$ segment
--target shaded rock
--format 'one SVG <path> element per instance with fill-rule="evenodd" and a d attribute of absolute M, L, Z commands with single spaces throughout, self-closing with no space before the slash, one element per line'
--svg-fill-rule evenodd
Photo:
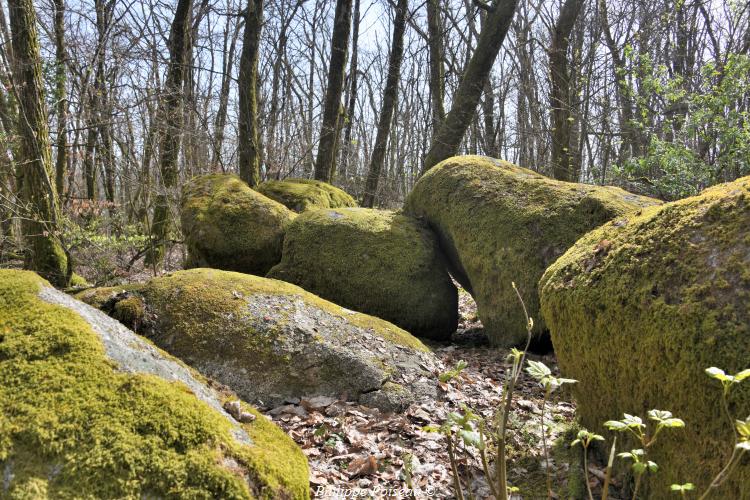
<path fill-rule="evenodd" d="M 645 210 L 640 214 L 624 216 L 586 235 L 546 271 L 541 281 L 541 307 L 550 329 L 562 374 L 580 380 L 572 389 L 578 401 L 577 409 L 583 425 L 598 431 L 605 420 L 621 417 L 624 412 L 643 415 L 652 408 L 667 410 L 686 422 L 685 430 L 664 431 L 648 456 L 660 465 L 659 473 L 648 480 L 653 487 L 648 498 L 669 498 L 668 484 L 692 481 L 701 492 L 729 458 L 735 437 L 722 409 L 720 382 L 709 378 L 703 370 L 715 366 L 734 374 L 750 366 L 750 176 L 731 183 L 717 186 L 697 196 Z M 740 492 L 750 492 L 750 465 L 746 460 L 713 498 L 741 498 Z M 750 416 L 750 383 L 734 385 L 728 406 L 736 419 Z"/>
<path fill-rule="evenodd" d="M 308 471 L 305 456 L 289 437 L 265 418 L 244 425 L 231 418 L 221 407 L 233 394 L 213 388 L 202 376 L 101 312 L 55 289 L 32 272 L 0 270 L 0 425 L 0 470 L 4 471 L 0 489 L 1 498 L 140 498 L 144 497 L 267 498 L 309 498 Z M 242 412 L 259 415 L 257 411 L 242 403 Z"/>
<path fill-rule="evenodd" d="M 263 182 L 257 187 L 257 191 L 298 213 L 313 209 L 330 208 L 353 207 L 357 206 L 356 201 L 347 193 L 341 189 L 330 184 L 318 180 L 290 178 L 278 181 L 274 180 Z"/>
<path fill-rule="evenodd" d="M 246 400 L 273 407 L 298 397 L 347 395 L 353 401 L 378 397 L 378 406 L 389 409 L 398 409 L 412 400 L 436 396 L 436 383 L 432 372 L 437 370 L 437 360 L 422 343 L 403 330 L 385 321 L 342 308 L 288 283 L 249 275 L 208 269 L 196 269 L 154 279 L 131 290 L 143 299 L 147 310 L 140 330 L 158 345 L 206 375 L 226 384 Z M 94 290 L 81 293 L 78 298 L 101 303 L 107 290 Z M 392 386 L 403 387 L 408 396 L 392 390 Z M 114 287 L 109 292 L 116 296 L 121 290 Z"/>
<path fill-rule="evenodd" d="M 456 330 L 458 318 L 457 291 L 445 267 L 445 262 L 432 232 L 417 220 L 394 212 L 360 208 L 309 211 L 299 216 L 287 229 L 281 261 L 267 276 L 299 285 L 309 291 L 343 306 L 390 321 L 415 335 L 435 339 L 447 339 Z"/>
<path fill-rule="evenodd" d="M 581 236 L 590 230 L 622 214 L 660 203 L 655 200 L 631 194 L 621 189 L 555 181 L 534 172 L 503 161 L 479 156 L 460 156 L 447 159 L 428 171 L 417 183 L 407 199 L 405 209 L 407 213 L 423 218 L 438 235 L 442 247 L 450 262 L 453 275 L 476 299 L 480 319 L 492 344 L 505 346 L 521 344 L 526 340 L 526 323 L 522 308 L 511 285 L 515 282 L 535 323 L 535 333 L 543 333 L 547 327 L 539 316 L 537 284 L 545 269 Z"/>
<path fill-rule="evenodd" d="M 263 275 L 280 260 L 284 228 L 293 218 L 295 214 L 282 205 L 253 190 L 237 176 L 225 174 L 212 174 L 194 178 L 184 189 L 181 213 L 181 221 L 188 253 L 187 267 L 210 267 L 254 274 Z"/>

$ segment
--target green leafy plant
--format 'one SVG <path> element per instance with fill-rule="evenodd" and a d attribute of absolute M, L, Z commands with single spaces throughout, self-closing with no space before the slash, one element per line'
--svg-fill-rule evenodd
<path fill-rule="evenodd" d="M 438 377 L 440 382 L 445 383 L 457 377 L 468 365 L 464 360 L 459 360 L 453 368 L 442 373 Z"/>
<path fill-rule="evenodd" d="M 593 433 L 585 429 L 583 429 L 578 432 L 576 439 L 571 444 L 571 446 L 580 445 L 583 449 L 583 460 L 584 478 L 586 485 L 589 500 L 593 500 L 593 496 L 588 478 L 588 466 L 587 459 L 588 449 L 591 443 L 597 441 L 604 441 L 604 437 L 598 434 Z"/>

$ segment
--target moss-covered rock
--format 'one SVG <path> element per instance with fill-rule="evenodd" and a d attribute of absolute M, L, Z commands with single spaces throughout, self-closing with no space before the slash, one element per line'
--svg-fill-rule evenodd
<path fill-rule="evenodd" d="M 374 404 L 386 410 L 398 409 L 420 397 L 435 397 L 436 385 L 432 372 L 437 370 L 437 360 L 421 342 L 405 331 L 383 320 L 347 310 L 285 282 L 237 273 L 206 269 L 193 269 L 154 279 L 125 293 L 116 288 L 82 292 L 78 298 L 100 304 L 110 304 L 119 297 L 140 296 L 145 304 L 145 313 L 139 331 L 160 346 L 206 375 L 229 386 L 245 400 L 275 407 L 290 398 L 321 395 L 334 396 L 348 395 L 350 399 Z M 393 389 L 401 385 L 408 397 Z"/>
<path fill-rule="evenodd" d="M 284 230 L 295 214 L 282 205 L 253 190 L 237 176 L 225 174 L 212 174 L 194 178 L 183 190 L 181 221 L 188 253 L 187 267 L 210 267 L 254 274 L 263 275 L 280 260 Z"/>
<path fill-rule="evenodd" d="M 686 429 L 663 434 L 655 446 L 652 458 L 661 466 L 649 498 L 668 498 L 667 485 L 691 481 L 703 488 L 729 456 L 733 443 L 732 431 L 722 409 L 720 383 L 707 377 L 703 370 L 715 366 L 734 373 L 750 366 L 750 176 L 734 182 L 709 189 L 700 195 L 618 218 L 585 236 L 547 270 L 540 283 L 541 302 L 563 375 L 580 380 L 574 387 L 581 422 L 591 429 L 600 429 L 603 421 L 618 417 L 624 412 L 643 415 L 652 408 L 668 410 L 686 422 Z M 740 498 L 739 491 L 750 492 L 750 465 L 746 460 L 723 489 L 712 498 Z M 743 419 L 750 414 L 750 384 L 735 385 L 729 407 L 734 416 Z"/>
<path fill-rule="evenodd" d="M 526 337 L 526 321 L 511 282 L 516 283 L 534 320 L 537 334 L 547 329 L 539 316 L 537 284 L 545 269 L 583 234 L 621 214 L 659 203 L 655 200 L 631 194 L 621 189 L 555 181 L 534 172 L 500 160 L 477 156 L 461 156 L 447 159 L 428 171 L 417 183 L 407 199 L 405 211 L 425 219 L 438 235 L 442 247 L 449 259 L 454 277 L 475 297 L 479 315 L 492 344 L 506 346 L 522 343 Z"/>
<path fill-rule="evenodd" d="M 257 191 L 298 213 L 313 209 L 353 207 L 357 206 L 356 200 L 344 191 L 330 184 L 316 180 L 291 178 L 279 181 L 273 180 L 264 182 L 257 187 Z"/>
<path fill-rule="evenodd" d="M 348 308 L 385 319 L 418 336 L 440 339 L 448 338 L 457 328 L 457 291 L 445 267 L 445 260 L 431 231 L 417 220 L 394 212 L 360 208 L 309 211 L 301 215 L 289 226 L 285 238 L 281 262 L 270 271 L 267 276 L 296 284 L 315 294 Z"/>
<path fill-rule="evenodd" d="M 0 271 L 0 458 L 0 498 L 307 498 L 309 494 L 307 461 L 299 448 L 277 427 L 249 406 L 243 409 L 257 416 L 254 422 L 241 424 L 223 410 L 224 403 L 237 396 L 213 389 L 203 377 L 104 314 L 58 291 L 32 272 Z"/>

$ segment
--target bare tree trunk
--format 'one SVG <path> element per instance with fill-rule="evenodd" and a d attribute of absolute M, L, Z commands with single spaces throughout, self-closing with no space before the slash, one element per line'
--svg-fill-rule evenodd
<path fill-rule="evenodd" d="M 44 87 L 37 28 L 37 20 L 33 0 L 8 0 L 11 30 L 13 37 L 13 57 L 14 67 L 13 76 L 19 109 L 17 124 L 20 145 L 17 172 L 19 196 L 27 211 L 22 220 L 22 228 L 29 252 L 26 265 L 57 286 L 68 286 L 71 273 L 69 259 L 57 236 L 59 214 L 58 209 L 57 193 L 52 178 L 52 163 L 47 111 L 43 95 Z"/>
<path fill-rule="evenodd" d="M 65 58 L 66 60 L 64 13 L 65 9 L 65 0 L 54 0 L 54 24 L 56 79 L 57 123 L 57 154 L 55 166 L 55 184 L 58 195 L 62 201 L 65 195 L 64 180 L 66 175 L 67 159 L 67 126 L 68 104 L 66 88 L 67 76 Z"/>
<path fill-rule="evenodd" d="M 240 177 L 252 187 L 257 186 L 260 182 L 260 138 L 257 118 L 258 110 L 257 87 L 257 76 L 259 55 L 260 35 L 263 13 L 263 0 L 248 0 L 248 5 L 245 17 L 245 26 L 243 38 L 243 46 L 240 58 L 238 83 L 239 105 L 239 118 L 238 122 L 239 132 L 239 165 Z"/>
<path fill-rule="evenodd" d="M 325 99 L 320 137 L 315 165 L 315 179 L 327 182 L 331 182 L 335 169 L 336 147 L 336 141 L 347 54 L 351 22 L 352 0 L 337 0 L 332 38 L 331 55 L 328 73 L 328 83 Z"/>
<path fill-rule="evenodd" d="M 147 262 L 155 266 L 161 265 L 166 247 L 166 243 L 170 228 L 170 204 L 178 176 L 178 160 L 182 135 L 183 103 L 183 87 L 186 75 L 187 57 L 192 42 L 191 35 L 191 22 L 192 0 L 178 0 L 168 43 L 170 58 L 164 87 L 165 95 L 159 106 L 157 125 L 159 129 L 161 185 L 156 197 L 151 232 L 152 243 Z"/>
<path fill-rule="evenodd" d="M 555 179 L 567 181 L 577 181 L 580 174 L 580 168 L 576 168 L 575 161 L 574 144 L 572 140 L 573 122 L 571 111 L 571 81 L 568 57 L 569 41 L 573 27 L 583 4 L 585 0 L 566 0 L 562 8 L 555 26 L 549 51 L 550 85 L 550 98 L 551 114 L 550 118 L 552 151 L 551 155 L 552 165 L 552 174 Z"/>
<path fill-rule="evenodd" d="M 228 42 L 229 44 L 228 54 L 225 58 L 219 97 L 219 105 L 214 125 L 213 157 L 212 158 L 212 170 L 217 171 L 224 170 L 222 160 L 222 149 L 226 124 L 228 103 L 232 72 L 233 65 L 235 56 L 236 44 L 239 34 L 241 23 L 237 22 L 229 43 L 229 27 L 226 27 L 224 51 L 226 53 L 226 47 Z"/>
<path fill-rule="evenodd" d="M 422 174 L 441 161 L 456 154 L 467 129 L 473 120 L 485 84 L 512 20 L 518 0 L 498 0 L 490 9 L 486 25 L 479 37 L 476 48 L 469 62 L 454 96 L 450 112 L 435 135 L 424 162 Z"/>
<path fill-rule="evenodd" d="M 430 77 L 429 84 L 432 107 L 432 119 L 433 137 L 445 119 L 444 98 L 444 78 L 445 80 L 443 61 L 444 57 L 443 50 L 443 39 L 442 26 L 439 8 L 440 0 L 427 0 L 426 4 L 427 12 L 429 53 Z"/>
<path fill-rule="evenodd" d="M 346 179 L 348 175 L 348 168 L 350 159 L 354 150 L 351 141 L 358 86 L 358 45 L 360 14 L 360 0 L 354 0 L 354 4 L 352 46 L 352 55 L 349 72 L 350 76 L 349 96 L 346 114 L 346 123 L 344 135 L 344 145 L 339 174 L 342 179 Z"/>
<path fill-rule="evenodd" d="M 362 206 L 369 208 L 373 207 L 379 180 L 385 157 L 387 143 L 397 99 L 401 65 L 403 57 L 403 43 L 408 5 L 408 0 L 398 0 L 394 22 L 393 38 L 388 67 L 388 72 L 376 137 L 363 197 Z"/>

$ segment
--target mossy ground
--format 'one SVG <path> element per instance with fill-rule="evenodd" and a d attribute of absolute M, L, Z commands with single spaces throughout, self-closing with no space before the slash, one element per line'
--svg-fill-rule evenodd
<path fill-rule="evenodd" d="M 352 207 L 358 206 L 354 198 L 341 189 L 321 181 L 306 179 L 291 178 L 277 181 L 273 180 L 264 182 L 257 187 L 257 191 L 298 213 L 313 209 Z"/>
<path fill-rule="evenodd" d="M 734 443 L 731 427 L 722 411 L 720 383 L 707 377 L 703 370 L 714 365 L 734 374 L 750 365 L 750 177 L 732 183 L 716 186 L 696 196 L 619 218 L 585 236 L 546 271 L 541 281 L 542 309 L 547 321 L 563 375 L 580 380 L 573 388 L 583 424 L 595 431 L 606 420 L 620 417 L 623 412 L 645 416 L 646 411 L 655 408 L 671 411 L 686 422 L 686 429 L 666 433 L 655 446 L 652 457 L 661 467 L 653 483 L 649 498 L 668 498 L 667 485 L 689 481 L 703 488 L 727 459 Z M 738 498 L 738 491 L 750 492 L 750 471 L 746 463 L 714 498 Z M 740 419 L 750 414 L 750 386 L 737 386 L 730 400 L 730 411 Z"/>
<path fill-rule="evenodd" d="M 284 243 L 282 261 L 269 272 L 268 276 L 298 285 L 309 291 L 343 306 L 387 320 L 416 335 L 436 339 L 450 338 L 457 325 L 457 291 L 446 270 L 446 263 L 431 232 L 416 220 L 396 212 L 359 208 L 309 211 L 299 216 L 288 228 Z"/>
<path fill-rule="evenodd" d="M 106 356 L 102 343 L 86 321 L 69 309 L 47 303 L 36 297 L 40 289 L 48 284 L 32 272 L 0 271 L 0 390 L 0 465 L 5 475 L 0 496 L 12 498 L 134 498 L 151 497 L 174 498 L 305 498 L 309 495 L 306 460 L 290 439 L 263 417 L 243 426 L 256 444 L 243 446 L 231 437 L 229 421 L 177 383 L 171 383 L 152 375 L 120 372 Z"/>
<path fill-rule="evenodd" d="M 547 328 L 539 314 L 537 284 L 545 269 L 583 234 L 619 215 L 659 203 L 655 200 L 638 196 L 614 187 L 603 187 L 557 181 L 504 161 L 478 156 L 460 156 L 447 159 L 427 172 L 416 184 L 405 205 L 405 212 L 424 218 L 440 237 L 440 242 L 451 264 L 454 276 L 476 299 L 481 320 L 493 344 L 506 346 L 522 343 L 526 336 L 523 312 L 511 284 L 516 283 L 535 322 L 537 334 Z"/>
<path fill-rule="evenodd" d="M 182 226 L 188 251 L 187 267 L 206 266 L 254 274 L 263 275 L 280 260 L 283 237 L 286 225 L 294 218 L 295 214 L 279 203 L 253 190 L 238 177 L 226 174 L 213 174 L 193 178 L 184 190 L 181 216 Z"/>

